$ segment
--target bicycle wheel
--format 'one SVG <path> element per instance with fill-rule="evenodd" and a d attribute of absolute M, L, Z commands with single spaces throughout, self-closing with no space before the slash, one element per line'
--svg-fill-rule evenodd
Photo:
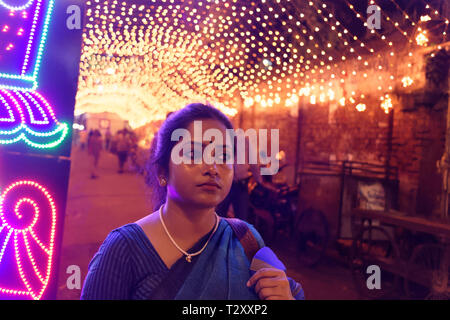
<path fill-rule="evenodd" d="M 446 300 L 450 299 L 449 271 L 449 260 L 450 256 L 448 251 L 444 246 L 437 244 L 422 244 L 415 248 L 408 264 L 404 285 L 406 293 L 409 299 L 434 300 Z"/>
<path fill-rule="evenodd" d="M 376 299 L 382 299 L 388 297 L 393 291 L 397 289 L 399 280 L 398 271 L 398 259 L 399 255 L 397 247 L 386 230 L 380 227 L 371 226 L 362 228 L 358 235 L 353 239 L 351 254 L 350 263 L 353 280 L 358 293 L 365 298 Z M 379 278 L 371 278 L 373 274 L 374 269 L 379 270 Z M 371 281 L 375 279 L 375 284 Z"/>
<path fill-rule="evenodd" d="M 325 253 L 329 239 L 329 230 L 328 223 L 324 215 L 321 211 L 313 209 L 308 209 L 303 211 L 297 223 L 296 232 L 296 238 L 297 250 L 299 253 L 298 259 L 303 264 L 310 267 L 314 266 L 318 263 Z"/>

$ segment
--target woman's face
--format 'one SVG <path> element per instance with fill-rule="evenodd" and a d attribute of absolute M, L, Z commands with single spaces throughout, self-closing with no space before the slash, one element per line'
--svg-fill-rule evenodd
<path fill-rule="evenodd" d="M 179 141 L 176 145 L 190 143 L 191 145 L 191 153 L 182 155 L 188 157 L 191 163 L 185 163 L 175 164 L 172 160 L 172 156 L 169 165 L 169 172 L 167 188 L 168 197 L 178 202 L 191 206 L 206 208 L 216 207 L 226 196 L 230 190 L 233 178 L 233 164 L 225 164 L 225 158 L 234 157 L 233 151 L 231 146 L 226 144 L 226 127 L 218 120 L 207 119 L 201 121 L 202 130 L 201 137 L 207 129 L 215 129 L 220 131 L 224 141 L 215 141 L 219 145 L 223 145 L 223 154 L 215 156 L 215 151 L 211 146 L 205 154 L 209 154 L 216 158 L 221 158 L 223 163 L 217 163 L 220 161 L 206 161 L 203 156 L 205 149 L 212 141 L 200 141 L 194 134 L 194 125 L 193 121 L 186 129 L 190 133 L 191 141 L 183 140 Z M 194 163 L 194 149 L 200 152 L 202 158 L 200 163 Z"/>

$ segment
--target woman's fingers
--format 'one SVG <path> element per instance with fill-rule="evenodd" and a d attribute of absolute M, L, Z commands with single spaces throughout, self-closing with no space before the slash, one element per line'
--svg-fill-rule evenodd
<path fill-rule="evenodd" d="M 256 283 L 255 288 L 255 292 L 259 294 L 260 291 L 265 288 L 274 288 L 278 287 L 282 285 L 282 280 L 281 282 L 279 278 L 262 278 Z"/>
<path fill-rule="evenodd" d="M 258 296 L 259 296 L 261 300 L 267 300 L 270 298 L 272 298 L 279 295 L 279 291 L 277 287 L 271 287 L 267 288 L 263 288 L 258 292 Z"/>
<path fill-rule="evenodd" d="M 278 269 L 272 268 L 263 268 L 259 270 L 249 279 L 248 283 L 247 281 L 247 286 L 250 287 L 254 285 L 259 279 L 263 278 L 267 278 L 276 277 L 281 275 L 285 275 L 284 271 Z"/>
<path fill-rule="evenodd" d="M 260 269 L 251 277 L 247 283 L 248 287 L 255 285 L 255 291 L 258 295 L 260 299 L 265 300 L 284 300 L 293 299 L 288 281 L 286 275 L 284 271 L 272 268 L 268 268 L 264 269 Z"/>

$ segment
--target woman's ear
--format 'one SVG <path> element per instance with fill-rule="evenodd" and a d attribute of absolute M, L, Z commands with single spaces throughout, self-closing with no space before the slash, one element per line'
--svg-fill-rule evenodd
<path fill-rule="evenodd" d="M 160 176 L 159 181 L 160 186 L 165 187 L 167 186 L 167 183 L 166 178 L 162 177 L 161 178 Z"/>
<path fill-rule="evenodd" d="M 157 172 L 157 178 L 160 186 L 162 187 L 166 187 L 168 179 L 167 180 L 167 175 L 164 169 L 160 167 L 158 167 Z"/>

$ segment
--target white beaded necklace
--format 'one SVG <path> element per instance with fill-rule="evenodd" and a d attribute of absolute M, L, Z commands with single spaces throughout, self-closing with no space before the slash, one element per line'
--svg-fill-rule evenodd
<path fill-rule="evenodd" d="M 214 229 L 210 235 L 207 241 L 203 247 L 198 251 L 194 253 L 190 254 L 185 251 L 179 247 L 177 243 L 174 240 L 168 231 L 168 230 L 164 223 L 162 216 L 162 209 L 162 205 L 159 210 L 160 219 L 163 227 L 166 233 L 176 248 L 186 256 L 186 260 L 191 263 L 191 258 L 198 255 L 202 253 L 208 244 L 218 227 L 219 223 L 219 217 L 216 212 L 215 214 L 216 218 L 216 221 Z"/>

